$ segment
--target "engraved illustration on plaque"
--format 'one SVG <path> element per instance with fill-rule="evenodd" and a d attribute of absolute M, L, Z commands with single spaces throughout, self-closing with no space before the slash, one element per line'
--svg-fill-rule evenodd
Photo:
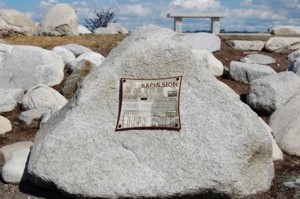
<path fill-rule="evenodd" d="M 179 130 L 181 129 L 179 105 L 180 99 L 180 92 L 182 77 L 178 75 L 178 77 L 159 79 L 136 79 L 122 78 L 120 88 L 121 86 L 120 106 L 119 115 L 116 130 L 141 129 L 145 128 L 156 129 L 168 129 Z"/>

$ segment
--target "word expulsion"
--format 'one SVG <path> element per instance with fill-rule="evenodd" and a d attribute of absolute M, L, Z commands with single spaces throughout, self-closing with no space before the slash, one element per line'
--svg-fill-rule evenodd
<path fill-rule="evenodd" d="M 178 87 L 178 82 L 176 82 L 178 81 L 174 82 L 170 81 L 172 82 L 157 82 L 143 83 L 141 84 L 141 88 L 148 88 L 146 89 L 152 88 L 167 87 Z"/>

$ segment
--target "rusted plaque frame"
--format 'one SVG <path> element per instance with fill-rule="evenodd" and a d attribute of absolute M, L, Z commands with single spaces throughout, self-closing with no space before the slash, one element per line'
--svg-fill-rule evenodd
<path fill-rule="evenodd" d="M 157 79 L 143 79 L 121 78 L 120 83 L 120 105 L 118 119 L 116 127 L 116 131 L 121 131 L 133 129 L 162 129 L 175 130 L 179 131 L 181 129 L 180 112 L 180 95 L 182 79 L 182 76 Z"/>

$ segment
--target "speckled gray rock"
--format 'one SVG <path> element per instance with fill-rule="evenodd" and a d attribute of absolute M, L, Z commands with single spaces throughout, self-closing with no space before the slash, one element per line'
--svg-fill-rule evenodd
<path fill-rule="evenodd" d="M 88 52 L 92 52 L 92 50 L 88 48 L 78 44 L 69 44 L 65 45 L 59 46 L 62 47 L 72 52 L 76 57 L 80 56 L 80 55 Z"/>
<path fill-rule="evenodd" d="M 49 10 L 43 17 L 37 28 L 37 34 L 41 36 L 70 36 L 79 35 L 78 29 L 78 25 L 79 25 L 77 16 L 74 10 L 70 5 L 66 4 L 57 4 L 50 8 Z"/>
<path fill-rule="evenodd" d="M 288 59 L 290 62 L 294 62 L 295 61 L 299 58 L 300 58 L 300 50 L 296 50 L 298 51 L 295 51 L 291 53 L 288 55 Z M 299 60 L 300 62 L 300 59 Z"/>
<path fill-rule="evenodd" d="M 276 73 L 270 66 L 255 64 L 250 64 L 241 62 L 233 61 L 230 63 L 230 67 L 229 71 L 230 77 L 237 81 L 241 81 L 247 83 L 248 83 L 256 79 L 269 75 L 276 74 Z"/>
<path fill-rule="evenodd" d="M 64 64 L 62 58 L 58 55 L 52 51 L 46 50 L 38 47 L 30 46 L 13 46 L 4 44 L 0 44 L 1 58 L 2 62 L 0 68 L 0 84 L 2 88 L 22 88 L 26 90 L 40 83 L 51 86 L 58 84 L 63 80 L 64 74 Z"/>
<path fill-rule="evenodd" d="M 177 34 L 176 37 L 175 37 L 177 41 L 182 42 L 190 46 L 191 49 L 197 49 L 206 50 L 212 52 L 219 51 L 221 47 L 221 40 L 217 35 L 209 33 L 190 33 L 186 34 Z"/>
<path fill-rule="evenodd" d="M 22 99 L 24 95 L 24 90 L 20 88 L 18 89 L 1 89 L 0 87 L 0 113 L 2 112 L 6 112 L 11 111 L 18 105 L 16 104 L 22 102 Z"/>
<path fill-rule="evenodd" d="M 107 26 L 108 29 L 114 30 L 121 34 L 127 34 L 129 33 L 127 29 L 122 26 L 118 23 L 108 23 Z"/>
<path fill-rule="evenodd" d="M 52 106 L 51 110 L 43 114 L 41 118 L 40 127 L 41 129 L 41 126 L 45 124 L 54 114 L 60 110 L 63 106 L 58 105 L 53 107 Z"/>
<path fill-rule="evenodd" d="M 42 84 L 40 84 L 30 89 L 25 95 L 23 99 L 22 106 L 24 110 L 27 110 L 41 108 L 46 108 L 51 109 L 52 107 L 60 105 L 60 106 L 64 106 L 67 102 L 66 98 L 63 96 L 58 92 L 52 88 Z"/>
<path fill-rule="evenodd" d="M 95 34 L 119 34 L 119 32 L 118 31 L 114 29 L 110 29 L 105 27 L 100 27 L 96 29 L 92 32 Z"/>
<path fill-rule="evenodd" d="M 77 57 L 76 61 L 79 62 L 82 60 L 87 60 L 91 62 L 93 64 L 97 65 L 97 66 L 101 64 L 105 59 L 105 57 L 98 53 L 94 52 L 89 52 L 85 53 L 81 55 L 78 57 Z"/>
<path fill-rule="evenodd" d="M 37 109 L 32 109 L 27 111 L 23 111 L 19 117 L 19 120 L 25 123 L 26 125 L 30 125 L 31 124 L 33 120 L 37 120 L 41 119 L 42 115 L 50 111 L 50 109 L 46 108 L 35 108 Z"/>
<path fill-rule="evenodd" d="M 62 57 L 64 64 L 68 64 L 76 60 L 76 58 L 74 54 L 69 50 L 67 50 L 67 49 L 63 47 L 58 46 L 56 47 L 55 47 L 51 50 L 53 51 L 58 55 Z"/>
<path fill-rule="evenodd" d="M 286 152 L 292 155 L 295 155 L 300 156 L 300 136 L 299 132 L 300 126 L 300 94 L 299 94 L 294 97 L 287 103 L 274 112 L 271 116 L 269 122 L 270 126 L 273 130 L 273 133 L 275 137 L 276 141 L 281 149 Z"/>
<path fill-rule="evenodd" d="M 266 42 L 265 47 L 265 49 L 269 51 L 278 52 L 283 52 L 290 49 L 300 49 L 300 46 L 296 45 L 300 43 L 300 37 L 272 37 Z"/>
<path fill-rule="evenodd" d="M 92 33 L 89 29 L 84 26 L 80 24 L 78 26 L 78 30 L 79 34 L 91 34 Z"/>
<path fill-rule="evenodd" d="M 12 126 L 10 121 L 6 118 L 0 115 L 0 135 L 4 135 L 6 133 L 11 131 L 12 130 Z"/>
<path fill-rule="evenodd" d="M 7 183 L 13 184 L 17 184 L 21 182 L 26 180 L 28 176 L 27 177 L 27 173 L 25 169 L 27 160 L 30 152 L 30 149 L 28 148 L 23 148 L 18 150 L 13 153 L 11 158 L 7 160 L 2 169 L 2 172 L 1 172 L 3 180 Z"/>
<path fill-rule="evenodd" d="M 271 151 L 273 151 L 272 156 L 273 161 L 276 161 L 283 160 L 283 154 L 272 134 L 272 130 L 270 126 L 267 124 L 260 118 L 261 121 L 268 132 L 272 138 L 272 146 L 273 150 Z"/>
<path fill-rule="evenodd" d="M 11 159 L 11 158 L 13 155 L 13 153 L 21 149 L 26 148 L 30 148 L 33 144 L 34 143 L 30 141 L 27 141 L 23 142 L 19 142 L 12 144 L 4 146 L 0 148 L 0 167 L 3 167 L 7 160 Z"/>
<path fill-rule="evenodd" d="M 294 73 L 300 77 L 300 58 L 297 58 L 299 59 L 289 64 L 288 71 L 294 72 Z"/>
<path fill-rule="evenodd" d="M 292 72 L 282 72 L 277 74 L 273 75 L 266 76 L 255 80 L 250 83 L 250 87 L 247 94 L 247 103 L 256 111 L 268 114 L 272 113 L 283 105 L 287 103 L 293 96 L 300 92 L 300 78 Z"/>
<path fill-rule="evenodd" d="M 260 54 L 251 54 L 241 59 L 241 63 L 242 62 L 253 64 L 260 64 L 265 65 L 275 63 L 276 61 L 275 59 L 269 56 L 264 55 Z"/>
<path fill-rule="evenodd" d="M 25 36 L 30 36 L 34 35 L 35 31 L 35 25 L 30 19 L 28 16 L 18 11 L 11 9 L 0 9 L 0 37 L 10 36 L 16 36 L 20 35 Z"/>
<path fill-rule="evenodd" d="M 245 104 L 236 98 L 236 94 L 218 81 L 209 71 L 194 59 L 189 47 L 174 40 L 175 32 L 169 29 L 164 29 L 153 25 L 141 27 L 135 30 L 116 47 L 112 51 L 100 67 L 94 68 L 83 82 L 75 97 L 44 124 L 37 134 L 31 154 L 28 166 L 31 180 L 40 185 L 54 185 L 60 190 L 73 196 L 98 198 L 141 197 L 165 197 L 179 195 L 183 196 L 211 191 L 218 193 L 225 193 L 233 197 L 240 197 L 269 189 L 274 173 L 272 159 L 272 142 L 268 133 L 261 123 L 257 115 Z M 122 132 L 115 132 L 115 126 L 118 118 L 120 87 L 119 83 L 122 77 L 135 78 L 154 78 L 173 77 L 179 75 L 183 76 L 180 100 L 182 128 L 180 132 L 164 130 L 130 130 Z"/>
<path fill-rule="evenodd" d="M 300 33 L 300 26 L 275 26 L 272 31 L 274 35 L 279 36 L 293 36 L 298 35 L 299 37 Z"/>
<path fill-rule="evenodd" d="M 265 42 L 261 41 L 255 41 L 257 40 L 252 41 L 244 40 L 230 40 L 226 42 L 233 48 L 235 49 L 242 50 L 260 51 L 264 48 Z"/>
<path fill-rule="evenodd" d="M 206 50 L 192 49 L 191 51 L 195 57 L 199 62 L 204 63 L 205 67 L 207 67 L 211 73 L 215 76 L 219 76 L 223 75 L 224 67 L 221 61 L 220 61 L 210 52 Z"/>

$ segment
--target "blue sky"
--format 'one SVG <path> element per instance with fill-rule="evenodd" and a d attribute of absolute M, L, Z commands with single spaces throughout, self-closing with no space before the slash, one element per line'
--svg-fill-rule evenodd
<path fill-rule="evenodd" d="M 84 24 L 84 19 L 94 17 L 93 13 L 95 9 L 98 10 L 111 8 L 115 13 L 119 23 L 129 30 L 131 30 L 138 26 L 150 23 L 169 28 L 173 27 L 173 20 L 166 17 L 166 14 L 170 12 L 180 12 L 219 13 L 226 14 L 227 17 L 221 20 L 221 28 L 228 30 L 266 31 L 277 25 L 295 25 L 300 26 L 300 0 L 0 0 L 0 8 L 6 8 L 15 9 L 27 14 L 34 21 L 38 22 L 50 7 L 57 3 L 67 3 L 75 9 L 81 23 Z M 185 30 L 210 29 L 210 24 L 208 19 L 184 19 L 183 28 Z"/>

